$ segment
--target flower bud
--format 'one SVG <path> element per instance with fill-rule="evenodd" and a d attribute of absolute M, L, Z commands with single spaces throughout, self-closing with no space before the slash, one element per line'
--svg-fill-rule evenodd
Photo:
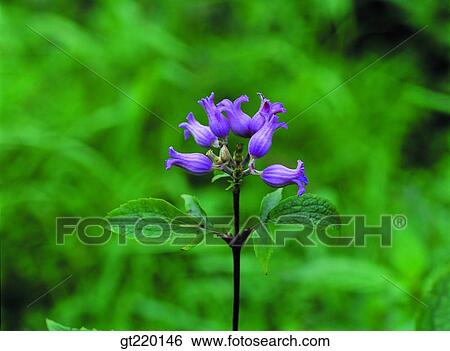
<path fill-rule="evenodd" d="M 249 155 L 256 159 L 263 157 L 269 150 L 272 144 L 272 138 L 275 131 L 279 128 L 287 128 L 287 124 L 283 122 L 282 123 L 278 122 L 279 116 L 273 115 L 260 130 L 253 135 L 250 139 L 248 147 Z"/>
<path fill-rule="evenodd" d="M 308 180 L 304 173 L 304 166 L 302 161 L 298 160 L 298 164 L 296 169 L 291 169 L 279 164 L 276 164 L 268 167 L 263 170 L 260 175 L 263 181 L 270 186 L 275 187 L 283 187 L 289 184 L 293 183 L 298 185 L 298 191 L 297 195 L 300 196 L 305 192 L 305 187 L 308 183 Z"/>
<path fill-rule="evenodd" d="M 180 123 L 179 127 L 184 129 L 184 136 L 186 141 L 191 134 L 197 144 L 203 147 L 209 148 L 211 145 L 215 147 L 219 146 L 218 142 L 218 138 L 214 135 L 209 127 L 203 125 L 196 120 L 192 112 L 186 116 L 187 122 Z"/>
<path fill-rule="evenodd" d="M 208 118 L 209 126 L 212 132 L 218 137 L 222 138 L 226 138 L 229 132 L 230 127 L 227 119 L 216 106 L 214 103 L 214 93 L 210 93 L 212 94 L 208 97 L 204 98 L 197 102 L 205 109 Z"/>
<path fill-rule="evenodd" d="M 210 149 L 206 152 L 206 156 L 214 163 L 217 163 L 219 161 L 219 157 L 216 155 L 215 155 L 214 151 Z"/>
<path fill-rule="evenodd" d="M 166 160 L 166 169 L 170 169 L 174 165 L 184 169 L 193 174 L 197 175 L 201 175 L 206 174 L 212 171 L 213 166 L 213 162 L 205 155 L 200 153 L 180 153 L 175 151 L 173 147 L 169 147 L 169 154 L 170 158 Z"/>
<path fill-rule="evenodd" d="M 239 136 L 246 137 L 251 137 L 250 126 L 251 118 L 241 110 L 241 102 L 249 102 L 249 98 L 244 95 L 239 97 L 233 102 L 231 100 L 227 99 L 222 100 L 217 106 L 221 111 L 225 111 L 227 113 L 230 126 L 233 133 Z"/>
<path fill-rule="evenodd" d="M 226 145 L 223 145 L 220 150 L 219 155 L 219 162 L 222 164 L 226 163 L 231 160 L 232 157 L 231 154 L 228 149 Z"/>

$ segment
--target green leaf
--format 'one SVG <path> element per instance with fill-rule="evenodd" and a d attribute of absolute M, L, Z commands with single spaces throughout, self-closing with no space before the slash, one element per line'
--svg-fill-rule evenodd
<path fill-rule="evenodd" d="M 281 201 L 282 197 L 283 188 L 280 188 L 273 192 L 269 193 L 265 195 L 261 202 L 260 210 L 260 214 L 261 220 L 265 222 L 267 219 L 270 211 Z"/>
<path fill-rule="evenodd" d="M 273 253 L 274 239 L 274 227 L 273 223 L 264 223 L 264 226 L 260 225 L 252 234 L 254 251 L 257 259 L 265 275 L 269 274 L 269 265 L 270 259 Z M 267 243 L 263 243 L 267 239 L 271 240 Z"/>
<path fill-rule="evenodd" d="M 49 319 L 46 319 L 46 324 L 49 331 L 71 331 L 72 329 L 72 328 L 65 326 L 54 321 Z"/>
<path fill-rule="evenodd" d="M 146 219 L 161 219 L 166 222 L 161 222 L 161 224 L 149 222 L 143 229 L 142 233 L 146 242 L 151 243 L 153 238 L 151 238 L 156 236 L 155 243 L 160 243 L 157 237 L 161 235 L 162 226 L 164 227 L 170 223 L 177 226 L 177 234 L 183 234 L 185 232 L 190 235 L 194 234 L 193 229 L 200 227 L 201 220 L 186 214 L 165 200 L 152 198 L 144 198 L 142 199 L 132 200 L 109 212 L 108 215 L 109 218 L 117 218 Z M 125 230 L 125 235 L 132 238 L 136 238 L 136 230 L 135 226 L 126 225 Z M 113 225 L 112 230 L 120 235 L 119 225 Z"/>
<path fill-rule="evenodd" d="M 264 274 L 268 275 L 269 262 L 273 252 L 273 233 L 274 233 L 272 225 L 266 224 L 265 227 L 260 226 L 256 228 L 252 236 L 253 240 L 253 244 L 255 255 L 263 270 Z M 260 213 L 260 217 L 262 222 L 266 222 L 268 217 L 269 212 L 281 201 L 282 197 L 282 193 L 283 189 L 281 188 L 273 192 L 269 193 L 263 198 L 261 202 Z M 269 236 L 270 242 L 264 243 L 262 239 L 266 237 Z"/>
<path fill-rule="evenodd" d="M 206 218 L 207 215 L 205 210 L 201 206 L 197 198 L 191 195 L 184 194 L 180 196 L 185 200 L 185 209 L 191 216 L 196 217 L 201 217 L 204 221 L 206 227 L 208 224 Z M 193 238 L 189 244 L 181 248 L 182 250 L 187 251 L 191 249 L 201 243 L 203 239 L 203 235 L 198 235 Z"/>
<path fill-rule="evenodd" d="M 235 185 L 232 181 L 228 181 L 229 183 L 229 184 L 225 189 L 226 191 L 231 190 L 234 186 Z"/>
<path fill-rule="evenodd" d="M 230 178 L 230 175 L 226 173 L 221 172 L 221 173 L 214 175 L 212 179 L 211 178 L 211 183 L 213 183 L 218 180 L 224 178 Z"/>
<path fill-rule="evenodd" d="M 315 223 L 327 216 L 332 215 L 339 215 L 334 206 L 327 200 L 316 195 L 310 194 L 306 194 L 300 197 L 292 196 L 282 200 L 282 188 L 275 191 L 266 195 L 261 202 L 260 216 L 262 221 L 266 223 L 265 227 L 261 227 L 256 228 L 252 236 L 254 245 L 255 254 L 265 274 L 268 274 L 269 261 L 273 253 L 274 238 L 275 228 L 273 224 L 275 220 L 282 216 L 295 215 L 310 219 Z M 262 238 L 270 240 L 264 242 Z M 328 223 L 320 222 L 324 224 Z"/>
<path fill-rule="evenodd" d="M 186 194 L 182 194 L 181 197 L 184 199 L 185 203 L 185 208 L 188 214 L 189 214 L 194 217 L 206 217 L 207 215 L 205 211 L 201 206 L 197 198 L 191 195 Z"/>
<path fill-rule="evenodd" d="M 338 215 L 336 208 L 326 199 L 313 194 L 305 194 L 300 197 L 294 196 L 289 197 L 283 200 L 269 212 L 268 219 L 271 220 L 275 220 L 281 216 L 296 215 L 308 218 L 315 224 L 325 217 L 333 215 Z"/>
<path fill-rule="evenodd" d="M 46 324 L 49 331 L 96 331 L 96 329 L 88 329 L 84 327 L 78 328 L 72 328 L 61 324 L 49 319 L 46 319 Z"/>
<path fill-rule="evenodd" d="M 168 202 L 162 199 L 148 198 L 142 198 L 140 199 L 132 200 L 125 203 L 113 210 L 108 213 L 108 217 L 119 217 L 123 216 L 143 218 L 152 216 L 165 218 L 170 219 L 181 216 L 186 216 L 183 212 Z"/>
<path fill-rule="evenodd" d="M 425 298 L 424 302 L 426 305 L 423 309 L 417 323 L 417 329 L 422 330 L 437 330 L 446 331 L 450 330 L 450 270 L 448 270 L 437 279 L 430 291 Z"/>

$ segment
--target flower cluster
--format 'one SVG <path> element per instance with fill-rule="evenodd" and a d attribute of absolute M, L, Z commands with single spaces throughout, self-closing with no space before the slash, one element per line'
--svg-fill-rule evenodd
<path fill-rule="evenodd" d="M 173 147 L 169 148 L 169 158 L 166 162 L 166 169 L 170 169 L 174 165 L 182 168 L 193 174 L 200 175 L 206 174 L 215 170 L 221 170 L 229 174 L 235 182 L 240 182 L 241 178 L 248 175 L 257 175 L 267 184 L 274 187 L 283 187 L 289 184 L 296 184 L 298 188 L 298 196 L 304 193 L 308 181 L 304 173 L 303 161 L 298 160 L 297 168 L 291 169 L 279 164 L 272 165 L 259 172 L 255 167 L 255 162 L 267 154 L 272 144 L 272 139 L 275 131 L 281 128 L 287 128 L 287 124 L 279 121 L 278 114 L 287 112 L 280 101 L 273 103 L 262 95 L 258 94 L 261 100 L 260 109 L 251 117 L 242 110 L 241 104 L 249 102 L 249 98 L 244 95 L 233 101 L 225 98 L 216 105 L 214 101 L 214 92 L 211 95 L 200 100 L 199 103 L 204 109 L 208 118 L 208 125 L 204 125 L 197 121 L 192 112 L 187 115 L 186 121 L 178 126 L 184 130 L 184 136 L 186 140 L 192 136 L 196 143 L 201 146 L 209 149 L 206 154 L 198 153 L 182 153 L 175 151 Z M 248 147 L 248 153 L 246 157 L 241 157 L 241 146 L 238 147 L 232 157 L 227 145 L 230 131 L 236 135 L 245 138 L 249 138 Z M 214 153 L 213 148 L 219 149 L 218 156 Z"/>

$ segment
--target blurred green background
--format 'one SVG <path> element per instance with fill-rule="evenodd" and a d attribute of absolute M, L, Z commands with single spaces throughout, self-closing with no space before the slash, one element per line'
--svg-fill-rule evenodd
<path fill-rule="evenodd" d="M 114 237 L 106 246 L 84 246 L 75 238 L 69 238 L 64 246 L 55 246 L 55 218 L 59 216 L 99 216 L 134 197 L 161 197 L 182 208 L 181 193 L 195 194 L 210 214 L 231 214 L 231 194 L 219 183 L 210 184 L 210 177 L 192 177 L 178 169 L 164 171 L 168 145 L 185 152 L 201 150 L 190 139 L 186 144 L 180 134 L 147 111 L 143 106 L 176 127 L 191 110 L 203 123 L 206 119 L 196 100 L 214 91 L 218 99 L 246 94 L 252 99 L 243 109 L 251 115 L 259 107 L 258 91 L 274 101 L 283 101 L 288 112 L 281 120 L 291 120 L 288 131 L 278 131 L 271 152 L 258 164 L 262 167 L 278 162 L 294 168 L 297 158 L 303 159 L 310 184 L 306 190 L 329 198 L 343 214 L 367 214 L 370 224 L 378 225 L 380 214 L 405 214 L 408 218 L 408 229 L 394 233 L 393 247 L 381 249 L 376 237 L 363 248 L 300 247 L 294 244 L 274 252 L 268 276 L 264 276 L 249 244 L 243 252 L 241 329 L 250 330 L 407 330 L 440 326 L 417 326 L 423 315 L 434 315 L 427 295 L 435 280 L 448 268 L 450 247 L 449 227 L 448 10 L 446 1 L 349 1 L 219 1 L 51 1 L 39 0 L 22 2 L 5 1 L 1 9 L 1 207 L 2 330 L 44 330 L 47 317 L 69 326 L 103 329 L 161 329 L 230 329 L 232 292 L 230 251 L 223 247 L 199 247 L 186 253 L 157 251 L 132 243 L 119 248 Z M 258 214 L 260 200 L 270 189 L 254 176 L 243 185 L 242 215 Z M 382 275 L 428 305 L 428 309 L 384 279 Z M 67 280 L 37 301 L 31 302 L 70 276 Z M 296 194 L 296 187 L 287 187 L 285 195 Z M 421 29 L 412 39 L 394 47 Z"/>

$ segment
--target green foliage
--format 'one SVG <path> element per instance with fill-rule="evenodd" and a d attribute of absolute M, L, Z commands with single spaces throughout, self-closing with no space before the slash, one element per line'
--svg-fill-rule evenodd
<path fill-rule="evenodd" d="M 311 220 L 316 224 L 322 219 L 328 216 L 337 216 L 338 213 L 335 207 L 326 199 L 317 195 L 307 193 L 300 197 L 294 196 L 289 197 L 281 201 L 273 208 L 272 208 L 268 214 L 268 219 L 273 221 L 283 216 L 300 216 Z"/>
<path fill-rule="evenodd" d="M 204 210 L 196 197 L 186 194 L 181 195 L 185 202 L 185 209 L 191 216 L 196 217 L 200 217 L 205 226 L 208 227 L 207 215 L 205 210 Z M 192 240 L 190 244 L 183 247 L 182 246 L 182 250 L 187 251 L 201 243 L 203 239 L 203 235 L 196 235 Z"/>
<path fill-rule="evenodd" d="M 50 331 L 94 331 L 97 329 L 88 329 L 84 327 L 78 328 L 74 328 L 68 327 L 49 319 L 46 319 L 46 321 L 47 329 Z"/>
<path fill-rule="evenodd" d="M 187 215 L 181 211 L 177 208 L 163 199 L 148 198 L 142 199 L 131 200 L 121 205 L 117 208 L 109 212 L 108 213 L 108 217 L 126 217 L 124 216 L 140 218 L 153 217 L 160 217 L 169 220 L 182 216 Z"/>
<path fill-rule="evenodd" d="M 355 259 L 343 257 L 331 257 L 322 258 L 300 265 L 301 267 L 294 269 L 287 269 L 283 274 L 286 280 L 290 282 L 298 281 L 312 290 L 341 291 L 360 293 L 373 291 L 385 293 L 390 287 L 381 276 L 383 272 L 377 265 L 365 260 Z"/>
<path fill-rule="evenodd" d="M 254 248 L 256 256 L 262 267 L 265 274 L 268 274 L 268 267 L 270 258 L 273 252 L 275 223 L 284 216 L 289 216 L 289 222 L 295 221 L 296 216 L 301 217 L 300 221 L 303 223 L 304 218 L 309 219 L 315 224 L 319 222 L 324 225 L 328 224 L 326 217 L 331 215 L 336 216 L 338 215 L 336 208 L 325 198 L 312 194 L 307 193 L 300 197 L 296 196 L 290 196 L 282 201 L 282 188 L 266 195 L 263 199 L 261 203 L 260 215 L 264 225 L 258 227 L 255 231 L 253 238 L 255 243 Z M 262 239 L 271 239 L 264 243 Z"/>
<path fill-rule="evenodd" d="M 125 217 L 145 220 L 149 220 L 148 226 L 144 221 L 143 233 L 142 234 L 146 241 L 150 242 L 152 237 L 159 235 L 164 228 L 169 228 L 169 224 L 177 225 L 178 233 L 183 233 L 183 227 L 187 233 L 192 233 L 192 227 L 199 227 L 202 220 L 190 216 L 184 213 L 174 206 L 166 201 L 161 199 L 147 198 L 129 201 L 108 213 L 109 218 Z M 136 237 L 136 226 L 125 226 L 125 234 L 132 238 Z M 117 234 L 121 234 L 119 227 L 113 224 L 112 228 Z M 158 223 L 158 218 L 164 221 Z"/>
<path fill-rule="evenodd" d="M 184 213 L 173 205 L 164 200 L 151 198 L 132 200 L 109 212 L 108 218 L 134 218 L 137 220 L 144 220 L 142 226 L 137 225 L 133 226 L 128 225 L 122 228 L 127 236 L 146 244 L 161 244 L 165 247 L 165 251 L 176 251 L 177 247 L 171 244 L 171 238 L 162 239 L 163 233 L 170 234 L 174 227 L 178 236 L 185 234 L 189 235 L 191 243 L 181 248 L 183 250 L 187 250 L 199 244 L 203 239 L 203 229 L 206 214 L 195 197 L 186 194 L 182 196 L 185 201 L 185 206 L 188 214 Z M 116 234 L 121 235 L 121 226 L 113 224 L 112 229 Z"/>
<path fill-rule="evenodd" d="M 46 324 L 49 331 L 69 331 L 74 330 L 73 328 L 65 326 L 49 319 L 46 319 Z"/>
<path fill-rule="evenodd" d="M 260 215 L 261 220 L 265 222 L 268 220 L 269 214 L 279 203 L 282 199 L 283 188 L 280 188 L 264 196 L 264 197 L 261 202 Z"/>
<path fill-rule="evenodd" d="M 438 278 L 425 298 L 426 308 L 423 309 L 417 324 L 417 329 L 422 330 L 439 330 L 446 331 L 450 330 L 450 271 L 447 271 Z"/>
<path fill-rule="evenodd" d="M 205 218 L 207 215 L 205 211 L 201 206 L 197 198 L 194 196 L 186 194 L 181 195 L 185 202 L 185 208 L 188 214 L 194 217 L 198 217 Z"/>
<path fill-rule="evenodd" d="M 267 222 L 257 227 L 252 235 L 254 251 L 260 265 L 264 274 L 267 275 L 269 272 L 269 262 L 274 250 L 274 246 L 273 242 L 274 238 L 274 228 L 272 223 Z"/>
<path fill-rule="evenodd" d="M 268 243 L 263 244 L 260 239 L 259 241 L 254 237 L 258 237 L 263 239 L 268 237 L 273 240 L 273 229 L 271 225 L 267 221 L 269 212 L 281 201 L 283 188 L 274 191 L 264 196 L 261 202 L 260 215 L 261 220 L 265 225 L 256 227 L 254 235 L 252 234 L 254 245 L 253 245 L 256 256 L 262 268 L 263 272 L 267 275 L 269 271 L 269 260 L 272 255 L 273 251 L 273 241 Z"/>
<path fill-rule="evenodd" d="M 213 183 L 220 179 L 224 179 L 231 178 L 229 174 L 225 173 L 222 172 L 222 173 L 215 174 L 212 178 L 211 181 L 211 183 Z"/>

